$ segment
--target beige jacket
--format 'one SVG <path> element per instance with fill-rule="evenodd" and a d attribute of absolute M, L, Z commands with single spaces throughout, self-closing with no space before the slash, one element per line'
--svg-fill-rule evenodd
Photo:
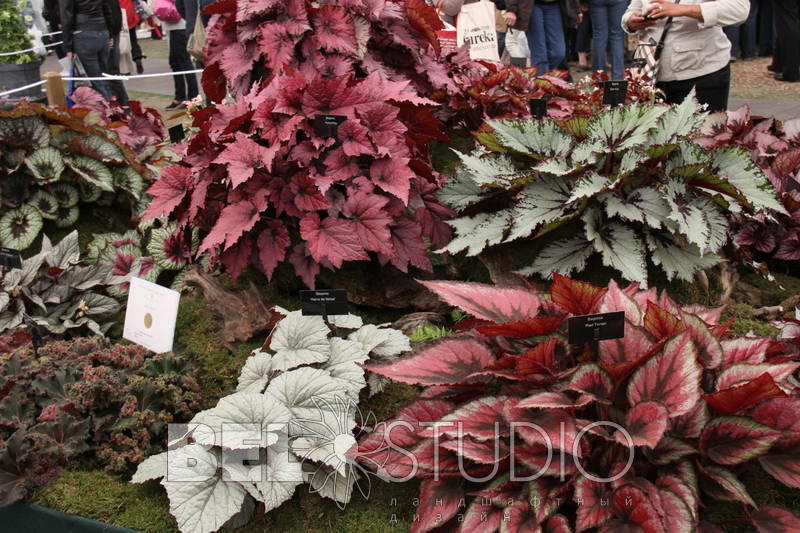
<path fill-rule="evenodd" d="M 662 53 L 657 81 L 671 81 L 691 79 L 718 71 L 729 64 L 731 55 L 730 44 L 721 27 L 742 24 L 748 17 L 750 5 L 749 0 L 681 0 L 682 4 L 695 5 L 699 4 L 703 17 L 703 22 L 687 17 L 675 17 L 668 32 Z M 634 33 L 626 25 L 631 14 L 644 12 L 651 7 L 648 0 L 632 0 L 622 19 L 622 29 L 628 33 Z M 656 25 L 640 32 L 639 38 L 648 41 L 651 37 L 658 43 L 663 32 L 666 18 Z"/>

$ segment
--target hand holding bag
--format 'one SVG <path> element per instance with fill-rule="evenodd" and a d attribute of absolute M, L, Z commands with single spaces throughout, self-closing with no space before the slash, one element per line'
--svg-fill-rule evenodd
<path fill-rule="evenodd" d="M 634 76 L 645 77 L 651 85 L 655 85 L 659 68 L 661 55 L 665 44 L 666 37 L 673 20 L 670 16 L 666 22 L 661 37 L 657 43 L 652 37 L 648 40 L 640 40 L 634 52 L 631 71 Z M 680 3 L 680 0 L 676 0 L 676 3 Z"/>

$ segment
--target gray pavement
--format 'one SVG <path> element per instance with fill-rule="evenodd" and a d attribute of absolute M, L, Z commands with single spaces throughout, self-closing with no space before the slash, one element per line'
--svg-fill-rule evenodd
<path fill-rule="evenodd" d="M 746 104 L 750 107 L 750 113 L 754 116 L 774 117 L 782 120 L 786 120 L 800 117 L 800 101 L 784 101 L 751 99 L 737 99 L 731 98 L 728 106 L 730 110 L 735 110 Z"/>

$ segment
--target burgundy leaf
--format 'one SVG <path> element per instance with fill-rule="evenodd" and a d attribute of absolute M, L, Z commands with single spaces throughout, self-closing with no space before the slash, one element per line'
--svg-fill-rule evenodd
<path fill-rule="evenodd" d="M 300 243 L 294 247 L 288 261 L 293 265 L 296 273 L 302 279 L 306 286 L 313 289 L 315 285 L 315 277 L 319 274 L 320 268 L 319 263 L 313 260 L 308 251 L 306 243 Z"/>
<path fill-rule="evenodd" d="M 750 516 L 753 523 L 759 533 L 795 533 L 800 530 L 800 518 L 793 513 L 783 508 L 772 505 L 764 505 L 757 510 L 753 511 Z"/>
<path fill-rule="evenodd" d="M 464 533 L 494 533 L 500 529 L 504 513 L 502 508 L 489 504 L 482 503 L 480 497 L 476 497 L 468 508 L 464 514 L 464 518 L 460 530 Z"/>
<path fill-rule="evenodd" d="M 790 487 L 800 488 L 800 446 L 785 450 L 775 453 L 769 453 L 758 458 L 760 464 L 765 471 L 780 482 Z"/>
<path fill-rule="evenodd" d="M 388 202 L 388 198 L 360 190 L 350 196 L 344 205 L 343 212 L 344 216 L 351 220 L 364 249 L 374 251 L 390 256 L 394 253 L 391 244 L 391 234 L 388 225 L 393 221 L 384 208 Z"/>
<path fill-rule="evenodd" d="M 231 279 L 235 282 L 249 264 L 252 251 L 252 240 L 249 236 L 245 236 L 239 241 L 237 246 L 227 249 L 221 254 L 220 259 Z"/>
<path fill-rule="evenodd" d="M 500 324 L 508 322 L 524 320 L 536 316 L 539 310 L 540 300 L 533 292 L 517 288 L 505 288 L 475 283 L 436 281 L 420 281 L 421 284 L 438 295 L 442 300 L 478 318 Z"/>
<path fill-rule="evenodd" d="M 607 523 L 599 531 L 603 533 L 609 533 L 621 531 L 641 531 L 645 533 L 659 533 L 664 531 L 657 508 L 660 507 L 660 502 L 655 502 L 651 500 L 646 492 L 639 487 L 629 484 L 620 487 L 614 491 L 612 498 L 612 506 L 615 519 Z"/>
<path fill-rule="evenodd" d="M 719 464 L 732 465 L 744 462 L 765 453 L 779 437 L 780 433 L 766 426 L 760 424 L 748 418 L 731 416 L 712 419 L 703 432 L 700 439 L 700 451 Z"/>
<path fill-rule="evenodd" d="M 648 453 L 648 457 L 654 464 L 663 465 L 673 463 L 687 456 L 697 453 L 696 449 L 682 441 L 671 437 L 666 436 L 661 439 L 656 447 Z"/>
<path fill-rule="evenodd" d="M 238 202 L 227 205 L 222 211 L 214 226 L 202 243 L 198 251 L 199 254 L 221 244 L 224 250 L 234 245 L 245 232 L 251 230 L 261 217 L 261 210 L 249 200 L 242 200 Z"/>
<path fill-rule="evenodd" d="M 391 246 L 395 254 L 390 257 L 392 264 L 402 272 L 407 273 L 409 264 L 421 269 L 431 271 L 432 267 L 430 259 L 427 253 L 427 248 L 422 238 L 421 233 L 422 229 L 420 225 L 416 222 L 407 218 L 399 218 L 390 229 L 391 235 Z"/>
<path fill-rule="evenodd" d="M 678 317 L 674 315 L 662 307 L 652 302 L 648 302 L 646 311 L 643 323 L 646 330 L 656 341 L 658 341 L 670 338 L 685 330 L 685 327 Z"/>
<path fill-rule="evenodd" d="M 613 488 L 610 484 L 594 481 L 584 476 L 579 476 L 575 483 L 575 499 L 579 503 L 577 508 L 576 533 L 580 533 L 589 529 L 601 526 L 609 520 L 612 516 L 612 509 L 610 505 L 610 498 Z"/>
<path fill-rule="evenodd" d="M 627 394 L 629 402 L 633 405 L 650 400 L 659 402 L 666 407 L 670 417 L 675 417 L 689 412 L 700 398 L 700 387 L 701 369 L 697 361 L 697 354 L 688 331 L 666 343 L 662 352 L 658 353 L 637 370 L 630 381 Z"/>
<path fill-rule="evenodd" d="M 474 400 L 453 411 L 442 418 L 436 426 L 425 429 L 420 432 L 420 436 L 425 438 L 432 437 L 436 434 L 443 435 L 453 438 L 459 438 L 466 435 L 480 441 L 495 440 L 509 435 L 508 425 L 503 416 L 503 408 L 510 398 L 503 396 L 485 397 Z"/>
<path fill-rule="evenodd" d="M 719 367 L 723 360 L 723 349 L 721 343 L 704 322 L 697 316 L 684 312 L 682 315 L 683 323 L 695 346 L 700 361 L 704 367 L 713 369 Z"/>
<path fill-rule="evenodd" d="M 474 328 L 481 333 L 488 336 L 503 336 L 515 338 L 523 338 L 544 335 L 554 332 L 565 322 L 566 315 L 555 315 L 551 316 L 540 316 L 518 321 L 508 322 L 496 325 L 485 325 Z"/>
<path fill-rule="evenodd" d="M 586 364 L 581 366 L 571 377 L 567 389 L 591 396 L 596 400 L 602 403 L 610 403 L 614 389 L 614 385 L 609 375 L 597 365 L 593 364 Z"/>
<path fill-rule="evenodd" d="M 596 312 L 599 305 L 606 291 L 585 282 L 577 281 L 568 278 L 557 273 L 554 273 L 550 292 L 552 301 L 567 311 L 575 315 L 583 315 Z"/>
<path fill-rule="evenodd" d="M 550 374 L 553 369 L 553 364 L 556 346 L 558 342 L 556 338 L 551 338 L 546 341 L 539 344 L 534 348 L 517 357 L 515 368 L 517 374 L 521 376 L 526 376 L 545 373 Z"/>
<path fill-rule="evenodd" d="M 784 432 L 784 435 L 779 442 L 787 441 L 793 443 L 796 439 L 800 438 L 800 398 L 793 396 L 768 399 L 755 406 L 749 414 L 754 420 L 771 428 Z"/>
<path fill-rule="evenodd" d="M 404 204 L 408 204 L 409 192 L 411 183 L 416 177 L 415 173 L 408 167 L 409 159 L 405 158 L 400 158 L 384 157 L 373 162 L 370 168 L 370 175 L 374 184 L 401 200 Z"/>
<path fill-rule="evenodd" d="M 265 229 L 261 231 L 256 242 L 258 252 L 258 256 L 262 270 L 267 276 L 268 280 L 270 280 L 275 269 L 279 263 L 285 259 L 287 249 L 290 243 L 290 239 L 289 234 L 284 224 L 278 220 L 271 220 Z"/>
<path fill-rule="evenodd" d="M 527 444 L 534 446 L 543 444 L 550 445 L 554 448 L 580 457 L 582 453 L 580 447 L 576 443 L 578 432 L 574 417 L 561 410 L 549 409 L 536 410 L 519 408 L 507 403 L 505 407 L 505 415 L 507 420 Z"/>
<path fill-rule="evenodd" d="M 193 181 L 192 170 L 189 168 L 178 164 L 167 167 L 161 172 L 161 178 L 150 187 L 147 191 L 153 198 L 148 207 L 144 217 L 145 220 L 168 215 L 172 213 L 185 198 L 187 193 L 191 191 Z"/>
<path fill-rule="evenodd" d="M 494 362 L 495 358 L 482 343 L 470 338 L 450 338 L 422 350 L 416 354 L 385 365 L 365 365 L 367 370 L 389 378 L 402 383 L 428 385 L 445 385 L 462 383 L 468 380 L 468 376 L 481 371 L 489 365 Z"/>
<path fill-rule="evenodd" d="M 767 399 L 784 397 L 785 393 L 778 387 L 772 377 L 767 371 L 760 376 L 746 383 L 713 393 L 704 395 L 706 402 L 719 413 L 726 414 L 734 414 L 750 406 Z"/>
<path fill-rule="evenodd" d="M 712 482 L 712 486 L 717 489 L 722 491 L 727 497 L 754 507 L 757 506 L 748 493 L 746 488 L 733 472 L 723 467 L 711 465 L 700 465 L 699 467 L 699 471 L 701 475 Z"/>

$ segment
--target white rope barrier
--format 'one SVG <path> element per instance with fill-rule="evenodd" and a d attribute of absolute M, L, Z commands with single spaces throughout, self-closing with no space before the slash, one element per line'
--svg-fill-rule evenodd
<path fill-rule="evenodd" d="M 24 50 L 9 52 L 0 53 L 0 56 L 7 56 L 20 55 L 29 52 L 34 51 L 38 48 L 30 48 Z M 63 43 L 63 41 L 59 41 L 55 43 L 46 44 L 42 45 L 46 48 L 57 46 Z"/>
<path fill-rule="evenodd" d="M 100 77 L 63 77 L 62 81 L 107 81 L 118 80 L 125 81 L 144 78 L 149 78 L 171 76 L 191 74 L 202 73 L 203 69 L 197 69 L 188 71 L 168 72 L 132 75 L 113 75 L 105 73 Z"/>
<path fill-rule="evenodd" d="M 13 89 L 0 93 L 0 97 L 2 97 L 36 87 L 44 84 L 45 82 L 44 80 L 40 80 L 40 81 L 21 87 Z"/>
<path fill-rule="evenodd" d="M 44 36 L 48 36 L 57 35 L 63 33 L 60 31 L 53 31 L 55 32 L 44 33 L 42 34 L 43 38 Z"/>

